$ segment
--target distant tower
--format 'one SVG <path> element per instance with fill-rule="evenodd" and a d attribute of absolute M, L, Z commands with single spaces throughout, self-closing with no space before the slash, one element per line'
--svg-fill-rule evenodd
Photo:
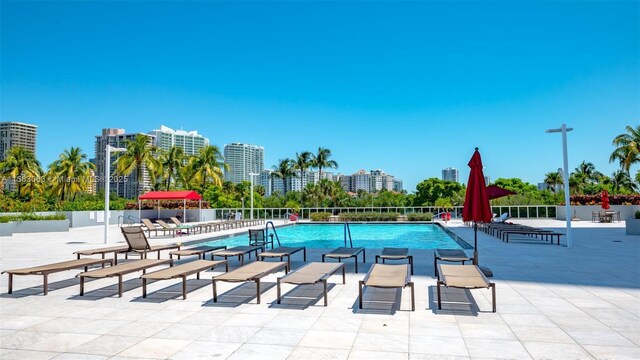
<path fill-rule="evenodd" d="M 5 159 L 10 148 L 17 147 L 21 147 L 31 152 L 35 155 L 36 147 L 37 126 L 35 125 L 18 122 L 0 122 L 0 161 Z M 16 186 L 15 181 L 8 179 L 5 183 L 5 188 L 9 191 L 16 191 Z"/>
<path fill-rule="evenodd" d="M 234 143 L 225 145 L 224 152 L 225 163 L 227 164 L 229 169 L 225 173 L 225 180 L 237 184 L 243 181 L 250 181 L 250 173 L 260 174 L 264 169 L 264 147 L 250 144 Z"/>
<path fill-rule="evenodd" d="M 201 149 L 209 145 L 209 139 L 208 139 L 194 131 L 174 130 L 161 124 L 160 128 L 149 133 L 155 136 L 155 146 L 166 151 L 168 151 L 171 147 L 175 146 L 183 149 L 186 155 L 196 155 L 199 151 Z"/>
<path fill-rule="evenodd" d="M 442 180 L 450 181 L 459 182 L 458 171 L 457 169 L 449 167 L 442 170 Z"/>

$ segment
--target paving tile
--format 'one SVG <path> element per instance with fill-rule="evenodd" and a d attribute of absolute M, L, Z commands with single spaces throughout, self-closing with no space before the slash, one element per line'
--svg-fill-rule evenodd
<path fill-rule="evenodd" d="M 575 330 L 571 329 L 572 330 L 567 330 L 567 334 L 573 338 L 579 345 L 593 345 L 612 346 L 631 347 L 635 346 L 634 343 L 612 330 L 606 331 Z"/>
<path fill-rule="evenodd" d="M 18 331 L 2 338 L 2 348 L 32 350 L 50 352 L 64 352 L 98 337 L 98 335 L 63 333 L 42 332 Z"/>
<path fill-rule="evenodd" d="M 66 353 L 64 353 L 53 358 L 53 360 L 105 360 L 110 358 L 107 356 L 88 354 Z"/>
<path fill-rule="evenodd" d="M 449 337 L 427 336 L 410 336 L 409 350 L 410 358 L 415 354 L 419 354 L 445 356 L 462 356 L 464 357 L 469 355 L 464 341 L 462 337 Z"/>
<path fill-rule="evenodd" d="M 559 343 L 575 344 L 575 341 L 563 330 L 557 327 L 547 327 L 525 326 L 512 326 L 511 329 L 518 339 L 521 341 L 542 342 Z"/>
<path fill-rule="evenodd" d="M 292 346 L 297 345 L 305 334 L 305 331 L 273 328 L 262 328 L 246 342 L 250 343 Z"/>
<path fill-rule="evenodd" d="M 409 319 L 395 319 L 391 316 L 377 316 L 373 317 L 367 316 L 362 322 L 359 331 L 362 332 L 383 333 L 388 334 L 402 334 L 407 335 L 409 332 Z"/>
<path fill-rule="evenodd" d="M 256 333 L 261 329 L 260 327 L 238 326 L 226 326 L 222 325 L 215 328 L 211 332 L 203 334 L 197 340 L 207 341 L 224 342 L 235 342 L 242 343 L 246 342 Z"/>
<path fill-rule="evenodd" d="M 306 330 L 311 328 L 316 321 L 317 321 L 318 317 L 313 315 L 305 316 L 305 314 L 296 315 L 278 314 L 266 323 L 264 326 L 269 328 L 288 329 L 295 329 Z"/>
<path fill-rule="evenodd" d="M 128 336 L 132 335 L 142 337 L 149 337 L 161 331 L 170 326 L 170 323 L 149 322 L 142 320 L 144 321 L 133 321 L 128 324 L 111 331 L 107 334 L 112 335 Z"/>
<path fill-rule="evenodd" d="M 184 340 L 156 339 L 146 339 L 141 341 L 118 354 L 118 356 L 133 357 L 139 357 L 159 359 L 164 359 L 169 357 L 176 353 L 188 345 L 192 341 Z"/>
<path fill-rule="evenodd" d="M 314 330 L 309 330 L 302 339 L 298 346 L 311 347 L 331 348 L 340 349 L 350 349 L 354 342 L 357 333 L 353 332 L 330 331 Z"/>
<path fill-rule="evenodd" d="M 195 324 L 187 324 L 175 323 L 177 324 L 172 324 L 163 330 L 160 331 L 152 336 L 154 338 L 174 339 L 187 340 L 196 340 L 202 337 L 202 335 L 213 332 L 216 326 L 205 325 Z"/>
<path fill-rule="evenodd" d="M 346 360 L 349 355 L 349 350 L 345 349 L 316 348 L 312 347 L 307 347 L 297 346 L 291 353 L 287 359 L 290 360 Z"/>
<path fill-rule="evenodd" d="M 0 321 L 0 328 L 3 329 L 17 330 L 21 330 L 43 323 L 56 319 L 52 317 L 35 316 L 17 315 L 2 315 L 2 321 Z"/>
<path fill-rule="evenodd" d="M 204 341 L 194 341 L 189 344 L 176 353 L 171 356 L 170 359 L 179 360 L 197 360 L 202 359 L 202 360 L 215 358 L 224 359 L 228 357 L 242 345 L 241 343 L 220 342 Z"/>
<path fill-rule="evenodd" d="M 390 352 L 374 351 L 356 350 L 352 350 L 349 355 L 348 360 L 370 360 L 374 359 L 397 360 L 408 360 L 409 354 L 405 352 Z"/>
<path fill-rule="evenodd" d="M 498 359 L 531 359 L 527 351 L 519 341 L 509 340 L 481 339 L 465 339 L 465 343 L 470 356 L 473 358 L 478 357 L 482 357 Z"/>
<path fill-rule="evenodd" d="M 386 352 L 395 352 L 408 353 L 409 349 L 409 340 L 406 335 L 359 332 L 356 337 L 353 346 L 353 350 L 364 350 Z"/>
<path fill-rule="evenodd" d="M 52 359 L 60 354 L 60 353 L 53 352 L 35 351 L 23 350 L 15 350 L 1 356 L 0 355 L 0 359 L 5 360 L 45 360 Z"/>
<path fill-rule="evenodd" d="M 228 358 L 230 360 L 274 360 L 287 359 L 288 355 L 293 351 L 294 347 L 278 345 L 250 344 L 243 345 Z"/>
<path fill-rule="evenodd" d="M 461 334 L 465 338 L 494 339 L 512 340 L 516 340 L 516 337 L 508 326 L 500 324 L 495 324 L 491 325 L 483 324 L 461 323 L 459 325 Z"/>
<path fill-rule="evenodd" d="M 595 345 L 584 345 L 585 349 L 593 356 L 598 359 L 635 360 L 640 359 L 640 348 L 636 347 L 603 346 Z"/>
<path fill-rule="evenodd" d="M 113 356 L 134 345 L 144 340 L 144 338 L 138 337 L 108 335 L 104 335 L 85 343 L 70 350 L 70 352 L 78 354 L 89 354 Z"/>
<path fill-rule="evenodd" d="M 571 359 L 592 359 L 593 357 L 579 345 L 575 344 L 565 344 L 541 342 L 523 342 L 526 349 L 533 358 L 537 360 L 548 359 L 556 359 L 560 360 Z"/>

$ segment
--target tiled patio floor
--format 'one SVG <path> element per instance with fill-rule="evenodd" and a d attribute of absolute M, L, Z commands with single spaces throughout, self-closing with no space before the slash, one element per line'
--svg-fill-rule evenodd
<path fill-rule="evenodd" d="M 126 277 L 124 296 L 118 299 L 115 278 L 87 282 L 85 297 L 78 296 L 79 286 L 74 271 L 51 275 L 49 296 L 41 296 L 41 276 L 17 276 L 14 280 L 14 294 L 6 294 L 7 276 L 3 274 L 0 283 L 0 359 L 123 359 L 127 358 L 182 359 L 558 359 L 640 359 L 640 236 L 624 235 L 624 223 L 600 224 L 574 222 L 574 247 L 570 249 L 554 245 L 513 241 L 508 244 L 479 232 L 480 263 L 494 270 L 497 287 L 497 313 L 491 313 L 491 291 L 446 289 L 443 310 L 437 311 L 432 251 L 415 250 L 416 312 L 410 312 L 409 290 L 400 291 L 379 289 L 365 291 L 365 310 L 357 310 L 358 280 L 362 279 L 378 250 L 367 250 L 368 259 L 360 274 L 353 273 L 353 264 L 348 262 L 347 284 L 342 286 L 339 275 L 330 279 L 329 306 L 323 308 L 320 288 L 284 286 L 282 291 L 290 296 L 279 306 L 275 302 L 275 275 L 265 278 L 261 304 L 255 304 L 254 284 L 219 283 L 220 303 L 213 303 L 210 277 L 218 271 L 204 273 L 201 280 L 190 279 L 188 299 L 182 301 L 180 280 L 151 283 L 149 298 L 142 299 L 141 281 L 135 273 Z M 72 229 L 69 233 L 21 234 L 0 238 L 1 270 L 72 259 L 73 250 L 101 247 L 102 227 Z M 564 222 L 552 220 L 515 220 L 522 223 L 564 231 Z M 462 238 L 473 243 L 473 230 L 456 221 L 447 225 Z M 320 261 L 321 249 L 310 249 L 307 261 Z M 303 264 L 297 253 L 292 259 L 294 270 Z M 120 240 L 120 233 L 113 227 L 111 245 Z M 174 242 L 169 238 L 153 242 Z"/>

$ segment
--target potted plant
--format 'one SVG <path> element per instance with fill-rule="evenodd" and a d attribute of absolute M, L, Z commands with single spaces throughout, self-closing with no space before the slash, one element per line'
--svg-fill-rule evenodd
<path fill-rule="evenodd" d="M 625 223 L 626 229 L 626 234 L 629 235 L 640 235 L 640 210 L 639 210 L 635 212 L 635 214 L 634 218 L 632 218 L 626 219 Z"/>

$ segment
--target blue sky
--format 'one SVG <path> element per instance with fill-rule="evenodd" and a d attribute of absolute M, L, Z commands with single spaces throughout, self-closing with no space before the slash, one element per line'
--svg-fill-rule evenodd
<path fill-rule="evenodd" d="M 544 134 L 545 129 L 558 127 L 564 122 L 576 129 L 569 134 L 569 165 L 572 170 L 584 159 L 595 164 L 597 169 L 610 175 L 618 166 L 608 162 L 612 139 L 627 126 L 640 124 L 640 3 L 587 1 L 531 2 L 159 2 L 1 2 L 1 59 L 0 120 L 33 123 L 39 126 L 37 157 L 47 166 L 67 147 L 79 146 L 93 158 L 95 136 L 105 127 L 120 127 L 132 132 L 149 131 L 162 125 L 199 131 L 220 147 L 233 141 L 263 145 L 268 168 L 279 159 L 322 146 L 330 148 L 343 173 L 380 168 L 403 179 L 409 192 L 424 178 L 440 177 L 441 169 L 451 166 L 460 169 L 463 183 L 468 176 L 467 163 L 477 145 L 482 153 L 486 173 L 492 177 L 518 177 L 535 184 L 562 165 L 560 134 Z"/>

